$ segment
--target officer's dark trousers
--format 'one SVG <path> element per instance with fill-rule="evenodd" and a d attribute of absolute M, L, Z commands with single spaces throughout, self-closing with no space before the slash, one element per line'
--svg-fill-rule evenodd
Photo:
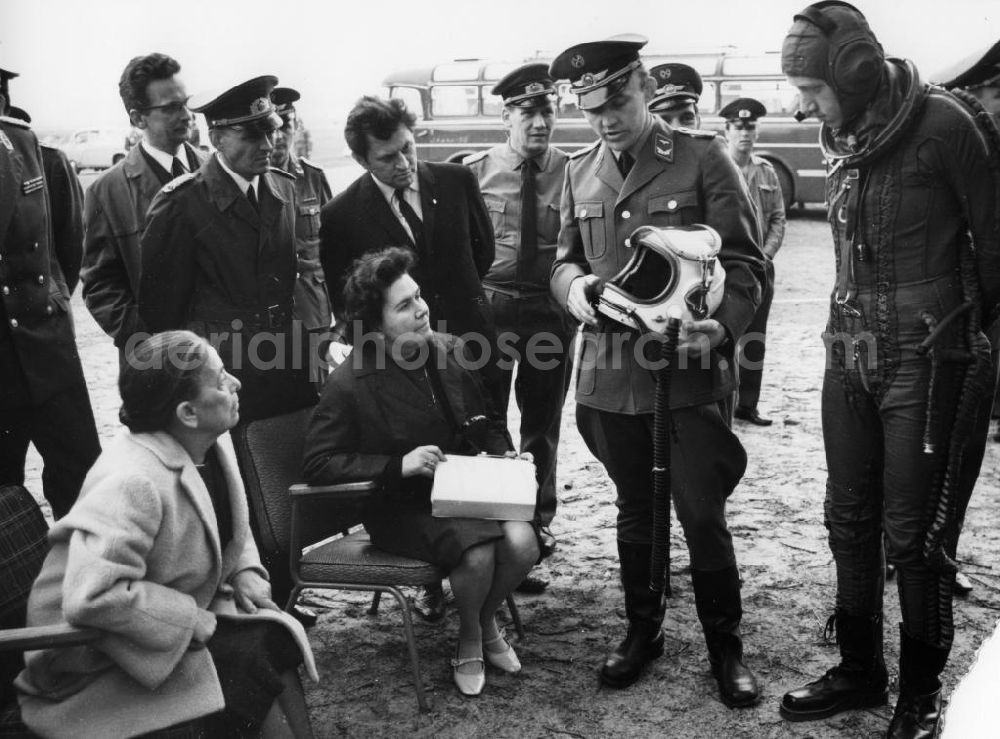
<path fill-rule="evenodd" d="M 492 307 L 497 328 L 503 400 L 502 407 L 506 411 L 513 380 L 515 401 L 520 413 L 520 451 L 533 454 L 539 488 L 535 518 L 546 527 L 553 520 L 557 505 L 556 483 L 557 449 L 560 432 L 561 414 L 570 379 L 573 330 L 562 311 L 548 294 L 529 297 L 513 297 L 487 288 L 486 293 Z M 513 374 L 516 359 L 516 380 Z"/>
<path fill-rule="evenodd" d="M 902 360 L 891 374 L 856 368 L 845 371 L 836 361 L 825 373 L 822 401 L 822 415 L 828 474 L 824 517 L 837 570 L 837 605 L 856 617 L 877 614 L 882 610 L 883 587 L 882 538 L 889 563 L 895 564 L 904 629 L 914 638 L 945 648 L 950 647 L 953 632 L 950 596 L 955 576 L 932 572 L 924 562 L 922 551 L 936 493 L 934 481 L 941 478 L 957 396 L 956 379 L 959 370 L 953 365 L 939 368 L 935 387 L 937 412 L 931 427 L 931 439 L 937 451 L 928 455 L 924 450 L 930 361 L 923 357 Z M 954 557 L 957 540 L 957 529 L 946 539 L 946 551 Z M 968 499 L 966 494 L 958 503 L 960 518 Z"/>
<path fill-rule="evenodd" d="M 740 342 L 740 351 L 738 355 L 738 370 L 739 384 L 737 406 L 753 409 L 757 407 L 761 390 L 765 352 L 766 329 L 771 305 L 774 295 L 774 281 L 775 277 L 773 260 L 764 259 L 766 279 L 762 286 L 761 302 Z"/>
<path fill-rule="evenodd" d="M 678 409 L 671 412 L 676 434 L 671 441 L 671 494 L 677 517 L 684 531 L 689 550 L 692 570 L 718 571 L 735 565 L 735 555 L 725 517 L 726 500 L 743 475 L 747 460 L 744 448 L 725 422 L 718 403 Z M 653 414 L 628 415 L 597 410 L 578 404 L 576 412 L 578 428 L 590 451 L 603 463 L 617 490 L 617 533 L 619 541 L 635 544 L 648 544 L 652 541 L 653 501 L 652 479 L 653 447 Z"/>
<path fill-rule="evenodd" d="M 0 409 L 0 484 L 23 484 L 25 477 L 25 464 L 28 445 L 33 442 L 43 461 L 42 482 L 44 496 L 51 506 L 54 518 L 59 519 L 68 512 L 77 498 L 86 474 L 101 452 L 100 444 L 87 388 L 83 384 L 61 391 L 41 403 Z"/>

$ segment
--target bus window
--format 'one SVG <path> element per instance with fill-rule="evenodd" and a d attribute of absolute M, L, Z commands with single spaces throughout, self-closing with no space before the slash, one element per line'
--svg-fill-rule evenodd
<path fill-rule="evenodd" d="M 713 82 L 703 82 L 703 89 L 698 102 L 698 110 L 701 115 L 706 115 L 713 114 L 719 109 L 717 105 L 717 85 Z"/>
<path fill-rule="evenodd" d="M 557 114 L 558 118 L 582 118 L 583 114 L 577 106 L 577 98 L 576 94 L 571 92 L 570 83 L 565 82 L 557 84 L 558 104 L 558 109 Z"/>
<path fill-rule="evenodd" d="M 497 95 L 492 95 L 490 91 L 494 85 L 492 83 L 482 88 L 483 111 L 483 115 L 487 117 L 499 117 L 503 106 L 503 102 L 501 97 Z"/>
<path fill-rule="evenodd" d="M 401 99 L 405 104 L 408 110 L 414 114 L 421 121 L 424 117 L 424 113 L 421 93 L 419 89 L 411 87 L 404 87 L 399 86 L 391 88 L 390 97 Z"/>
<path fill-rule="evenodd" d="M 793 115 L 797 108 L 796 101 L 796 90 L 785 82 L 776 80 L 770 81 L 746 80 L 742 81 L 730 81 L 721 83 L 721 105 L 723 106 L 740 97 L 750 97 L 758 100 L 765 106 L 769 115 L 774 116 L 778 115 L 789 116 Z"/>
<path fill-rule="evenodd" d="M 475 85 L 450 85 L 446 86 L 438 85 L 431 88 L 431 110 L 434 118 L 444 117 L 475 116 L 479 114 L 479 87 Z"/>

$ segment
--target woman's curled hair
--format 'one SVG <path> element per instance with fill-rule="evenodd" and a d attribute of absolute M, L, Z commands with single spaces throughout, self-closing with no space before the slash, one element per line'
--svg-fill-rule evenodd
<path fill-rule="evenodd" d="M 169 427 L 179 404 L 195 398 L 199 391 L 199 374 L 207 362 L 209 345 L 205 339 L 190 331 L 176 330 L 155 334 L 139 343 L 127 357 L 119 379 L 119 389 L 122 401 L 118 419 L 134 433 L 161 431 Z"/>
<path fill-rule="evenodd" d="M 359 327 L 362 335 L 377 331 L 381 325 L 385 297 L 388 290 L 398 279 L 409 272 L 414 263 L 414 258 L 410 250 L 400 247 L 391 247 L 383 250 L 366 254 L 354 262 L 344 288 L 345 307 L 348 319 L 353 325 L 353 336 L 357 337 Z"/>

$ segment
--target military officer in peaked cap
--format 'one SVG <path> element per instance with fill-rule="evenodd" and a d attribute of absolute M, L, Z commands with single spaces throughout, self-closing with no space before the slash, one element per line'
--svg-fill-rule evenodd
<path fill-rule="evenodd" d="M 700 75 L 693 67 L 680 63 L 665 63 L 653 67 L 648 71 L 656 86 L 655 94 L 648 104 L 649 110 L 660 117 L 672 127 L 700 128 L 700 116 L 698 105 L 703 88 L 703 83 Z"/>
<path fill-rule="evenodd" d="M 271 165 L 294 176 L 297 201 L 295 231 L 298 268 L 293 299 L 293 317 L 300 322 L 310 338 L 310 355 L 314 357 L 312 364 L 313 380 L 320 385 L 326 374 L 326 365 L 320 359 L 326 352 L 319 345 L 330 328 L 333 316 L 328 289 L 319 257 L 320 208 L 332 198 L 332 192 L 322 167 L 295 153 L 299 127 L 295 104 L 300 98 L 299 91 L 286 87 L 276 87 L 270 95 L 283 124 L 276 134 L 274 148 L 271 153 Z"/>
<path fill-rule="evenodd" d="M 618 549 L 628 624 L 627 635 L 606 660 L 600 672 L 603 683 L 619 688 L 634 683 L 649 662 L 663 654 L 664 593 L 650 590 L 652 523 L 653 408 L 655 381 L 633 331 L 599 318 L 592 304 L 603 282 L 615 276 L 629 260 L 628 236 L 639 226 L 681 226 L 698 223 L 711 225 L 722 237 L 720 259 L 726 271 L 724 300 L 711 319 L 683 322 L 679 350 L 685 359 L 674 371 L 669 401 L 673 426 L 671 483 L 674 504 L 689 547 L 696 606 L 722 699 L 728 706 L 749 706 L 760 698 L 756 677 L 742 662 L 740 582 L 731 537 L 725 521 L 725 502 L 743 475 L 746 452 L 728 426 L 720 406 L 733 391 L 732 348 L 750 322 L 759 300 L 762 267 L 751 203 L 739 174 L 721 141 L 711 134 L 671 128 L 646 109 L 655 84 L 639 61 L 639 50 L 646 40 L 622 39 L 579 44 L 561 53 L 549 68 L 554 79 L 569 79 L 581 110 L 601 140 L 569 157 L 561 205 L 561 228 L 551 282 L 552 293 L 585 328 L 576 394 L 578 429 L 593 454 L 603 463 L 616 488 Z"/>
<path fill-rule="evenodd" d="M 767 320 L 774 292 L 774 272 L 773 259 L 783 243 L 786 221 L 783 195 L 777 173 L 770 162 L 753 153 L 757 135 L 757 120 L 766 115 L 766 109 L 760 101 L 750 98 L 739 98 L 730 102 L 720 110 L 719 115 L 725 119 L 725 134 L 729 151 L 745 180 L 756 210 L 760 232 L 760 241 L 765 260 L 766 279 L 762 285 L 762 300 L 739 346 L 738 357 L 738 371 L 739 387 L 734 417 L 759 426 L 770 426 L 772 421 L 761 416 L 757 407 L 761 389 Z"/>
<path fill-rule="evenodd" d="M 42 486 L 56 520 L 67 513 L 77 498 L 85 474 L 100 452 L 99 439 L 76 343 L 69 301 L 79 273 L 83 239 L 82 196 L 79 183 L 62 152 L 42 147 L 24 119 L 11 116 L 9 81 L 19 74 L 0 68 L 0 484 L 23 484 L 26 454 L 29 443 L 33 443 L 43 459 Z"/>
<path fill-rule="evenodd" d="M 282 124 L 270 97 L 278 79 L 261 75 L 220 93 L 197 96 L 191 100 L 191 110 L 204 114 L 215 153 L 197 171 L 170 181 L 152 201 L 141 243 L 142 267 L 139 294 L 139 315 L 151 331 L 186 328 L 210 339 L 229 371 L 241 381 L 239 425 L 314 405 L 319 395 L 310 380 L 306 343 L 293 320 L 292 307 L 297 268 L 295 233 L 297 202 L 293 175 L 269 166 L 275 137 Z M 286 598 L 292 587 L 287 569 L 287 552 L 261 550 L 277 603 Z"/>
<path fill-rule="evenodd" d="M 508 141 L 466 158 L 464 163 L 475 172 L 493 225 L 497 254 L 483 282 L 501 340 L 504 408 L 509 397 L 514 371 L 514 357 L 518 362 L 515 397 L 521 416 L 521 451 L 533 454 L 539 486 L 536 514 L 543 554 L 551 551 L 555 541 L 548 529 L 557 509 L 556 464 L 561 414 L 569 382 L 570 352 L 574 329 L 563 309 L 554 302 L 549 289 L 549 277 L 559 230 L 559 205 L 568 155 L 549 144 L 556 122 L 556 88 L 546 64 L 534 62 L 517 67 L 498 81 L 491 92 L 503 99 L 502 119 Z M 518 590 L 537 592 L 544 588 L 545 581 L 530 577 Z"/>

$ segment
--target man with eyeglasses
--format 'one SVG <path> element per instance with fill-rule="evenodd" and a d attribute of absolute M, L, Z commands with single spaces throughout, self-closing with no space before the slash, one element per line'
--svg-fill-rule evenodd
<path fill-rule="evenodd" d="M 773 260 L 782 244 L 786 223 L 785 209 L 779 179 L 771 163 L 753 153 L 757 135 L 757 120 L 766 115 L 766 107 L 754 98 L 737 98 L 722 108 L 718 114 L 726 121 L 725 134 L 730 154 L 743 175 L 755 207 L 760 229 L 761 247 L 765 257 L 766 280 L 762 284 L 762 297 L 753 319 L 738 347 L 738 370 L 739 386 L 734 418 L 759 426 L 771 426 L 772 420 L 761 416 L 757 408 L 762 382 L 766 327 L 774 291 L 774 271 Z"/>
<path fill-rule="evenodd" d="M 181 67 L 176 60 L 162 53 L 152 53 L 130 59 L 119 80 L 119 93 L 132 126 L 143 134 L 140 142 L 119 162 L 92 183 L 85 196 L 85 216 L 86 232 L 81 277 L 86 305 L 101 328 L 113 339 L 123 362 L 125 345 L 130 337 L 141 329 L 136 299 L 140 269 L 139 242 L 149 205 L 159 190 L 175 177 L 196 170 L 207 156 L 190 144 L 195 117 L 187 106 L 188 95 L 179 74 Z"/>

